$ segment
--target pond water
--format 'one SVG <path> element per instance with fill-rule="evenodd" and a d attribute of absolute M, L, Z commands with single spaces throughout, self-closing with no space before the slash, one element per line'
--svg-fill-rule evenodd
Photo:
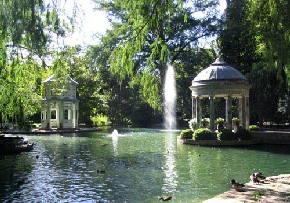
<path fill-rule="evenodd" d="M 242 148 L 224 147 L 220 148 L 183 145 L 177 142 L 178 132 L 168 132 L 150 129 L 119 129 L 119 134 L 113 137 L 111 132 L 102 132 L 44 135 L 24 136 L 36 144 L 33 151 L 24 153 L 18 155 L 0 156 L 0 172 L 2 176 L 0 180 L 0 202 L 116 202 L 120 203 L 125 202 L 131 203 L 144 202 L 158 202 L 160 196 L 172 196 L 171 202 L 201 202 L 226 191 L 231 188 L 229 181 L 233 178 L 241 182 L 248 182 L 250 174 L 260 170 L 264 175 L 269 176 L 286 173 L 290 173 L 290 151 L 289 146 L 272 146 L 268 145 Z"/>

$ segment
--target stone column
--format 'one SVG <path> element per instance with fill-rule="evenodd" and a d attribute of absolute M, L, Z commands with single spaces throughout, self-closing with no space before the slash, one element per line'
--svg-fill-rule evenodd
<path fill-rule="evenodd" d="M 241 119 L 240 117 L 241 123 L 243 128 L 246 128 L 246 104 L 245 99 L 246 101 L 244 94 L 241 99 L 241 115 L 242 113 Z"/>
<path fill-rule="evenodd" d="M 195 110 L 196 106 L 196 102 L 195 97 L 192 96 L 192 118 L 196 118 L 196 111 Z"/>
<path fill-rule="evenodd" d="M 232 98 L 230 95 L 224 99 L 226 99 L 226 118 L 227 128 L 230 130 L 232 130 Z"/>
<path fill-rule="evenodd" d="M 50 129 L 51 125 L 50 127 L 51 113 L 51 103 L 52 102 L 48 101 L 46 103 L 46 115 L 47 113 L 46 118 L 46 128 L 49 129 Z"/>
<path fill-rule="evenodd" d="M 209 97 L 210 101 L 210 130 L 213 131 L 214 131 L 214 127 L 215 113 L 214 98 L 214 96 L 212 95 Z"/>
<path fill-rule="evenodd" d="M 248 96 L 246 97 L 245 98 L 245 104 L 246 102 L 245 106 L 246 110 L 245 108 L 246 118 L 246 122 L 245 120 L 246 124 L 245 125 L 246 129 L 249 129 L 250 116 L 249 109 L 249 96 Z"/>
<path fill-rule="evenodd" d="M 196 105 L 195 110 L 196 114 L 197 126 L 200 127 L 201 125 L 201 118 L 202 114 L 201 107 L 201 99 L 198 97 L 196 97 L 196 102 L 195 100 Z"/>

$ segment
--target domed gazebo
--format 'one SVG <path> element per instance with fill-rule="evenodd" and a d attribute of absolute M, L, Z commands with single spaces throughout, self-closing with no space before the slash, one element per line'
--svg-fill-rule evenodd
<path fill-rule="evenodd" d="M 225 63 L 222 58 L 217 58 L 216 61 L 207 68 L 201 71 L 194 79 L 190 88 L 192 92 L 192 118 L 196 118 L 197 124 L 199 127 L 201 124 L 202 116 L 202 112 L 201 99 L 205 98 L 209 98 L 210 102 L 210 128 L 213 132 L 214 130 L 215 113 L 214 100 L 216 98 L 225 98 L 225 104 L 226 108 L 225 117 L 225 121 L 228 129 L 232 129 L 232 104 L 233 98 L 237 98 L 238 102 L 238 106 L 240 125 L 244 128 L 248 129 L 249 125 L 249 93 L 250 85 L 247 79 L 244 75 L 234 68 Z"/>

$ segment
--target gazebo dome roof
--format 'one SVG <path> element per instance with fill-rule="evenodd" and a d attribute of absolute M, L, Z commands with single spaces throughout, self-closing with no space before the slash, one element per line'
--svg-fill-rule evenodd
<path fill-rule="evenodd" d="M 207 81 L 227 80 L 240 80 L 247 81 L 247 78 L 240 72 L 236 69 L 230 66 L 226 63 L 224 61 L 222 58 L 217 58 L 214 63 L 213 63 L 207 68 L 203 70 L 196 76 L 192 82 Z"/>

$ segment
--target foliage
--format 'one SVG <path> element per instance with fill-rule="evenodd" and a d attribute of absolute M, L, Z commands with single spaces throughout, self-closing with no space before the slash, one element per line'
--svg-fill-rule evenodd
<path fill-rule="evenodd" d="M 266 194 L 266 190 L 256 190 L 258 191 L 253 191 L 251 194 L 254 198 L 256 201 L 260 201 L 261 197 L 262 196 Z"/>
<path fill-rule="evenodd" d="M 152 108 L 149 104 L 145 103 L 137 103 L 133 108 L 131 117 L 132 123 L 133 126 L 140 127 L 148 127 L 152 125 L 153 124 L 153 120 L 154 112 Z"/>
<path fill-rule="evenodd" d="M 155 109 L 162 110 L 161 95 L 161 87 L 163 83 L 167 63 L 175 63 L 176 61 L 187 62 L 190 58 L 183 55 L 190 55 L 192 48 L 197 48 L 198 40 L 204 37 L 213 35 L 217 30 L 217 19 L 216 6 L 219 1 L 193 1 L 188 4 L 184 0 L 178 1 L 171 0 L 167 1 L 160 0 L 156 1 L 150 0 L 151 1 L 144 0 L 136 1 L 132 0 L 126 1 L 121 1 L 96 1 L 100 8 L 110 13 L 110 20 L 112 23 L 112 30 L 108 31 L 105 37 L 102 38 L 102 44 L 108 52 L 107 60 L 107 64 L 110 64 L 109 69 L 113 74 L 117 76 L 119 83 L 129 78 L 133 81 L 129 86 L 139 88 L 139 93 L 144 101 L 148 103 Z M 199 12 L 207 13 L 205 15 L 197 17 Z"/>
<path fill-rule="evenodd" d="M 221 131 L 217 133 L 217 136 L 218 140 L 236 140 L 237 138 L 236 134 L 231 131 L 232 130 L 226 129 L 222 129 Z"/>
<path fill-rule="evenodd" d="M 241 140 L 250 140 L 252 139 L 252 135 L 250 131 L 246 129 L 242 128 L 239 128 L 236 134 L 238 139 Z"/>
<path fill-rule="evenodd" d="M 180 138 L 185 139 L 192 139 L 193 137 L 193 135 L 194 131 L 190 129 L 184 129 L 186 130 L 182 130 L 180 133 Z"/>
<path fill-rule="evenodd" d="M 259 126 L 257 125 L 250 125 L 249 128 L 250 131 L 258 131 L 259 130 Z"/>
<path fill-rule="evenodd" d="M 105 126 L 110 124 L 110 122 L 107 116 L 102 115 L 98 115 L 91 118 L 91 119 L 93 123 L 94 126 Z"/>
<path fill-rule="evenodd" d="M 26 128 L 29 117 L 39 111 L 40 107 L 39 103 L 42 90 L 41 82 L 48 70 L 45 63 L 46 57 L 48 51 L 49 43 L 57 36 L 64 36 L 64 32 L 63 24 L 60 20 L 59 15 L 60 15 L 56 1 L 52 0 L 50 6 L 46 5 L 46 2 L 39 0 L 23 0 L 19 1 L 5 0 L 0 2 L 0 80 L 1 85 L 0 90 L 0 122 L 11 122 L 18 123 L 20 128 Z"/>
<path fill-rule="evenodd" d="M 193 139 L 196 140 L 212 140 L 216 139 L 216 138 L 213 133 L 212 133 L 210 129 L 206 128 L 198 128 L 200 129 L 196 129 L 193 134 Z"/>
<path fill-rule="evenodd" d="M 231 0 L 227 2 L 227 6 L 223 22 L 223 29 L 220 34 L 219 42 L 220 44 L 221 52 L 225 61 L 236 68 L 244 74 L 246 74 L 250 72 L 252 65 L 256 60 L 257 56 L 256 51 L 255 31 L 253 23 L 249 18 L 249 0 Z"/>

